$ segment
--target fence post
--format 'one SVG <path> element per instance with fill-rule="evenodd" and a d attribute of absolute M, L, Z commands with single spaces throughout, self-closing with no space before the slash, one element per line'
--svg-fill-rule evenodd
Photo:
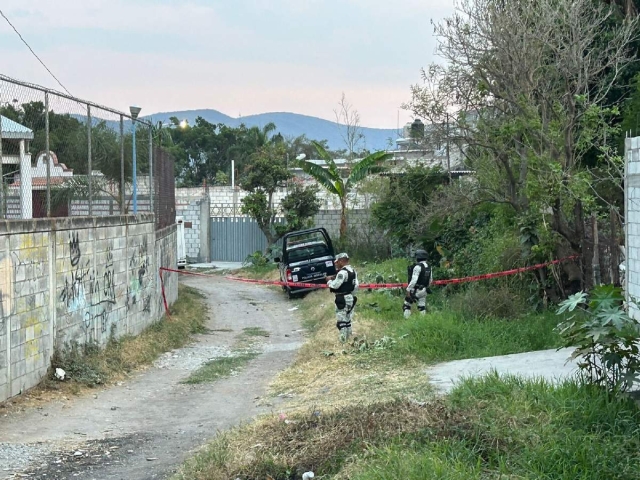
<path fill-rule="evenodd" d="M 87 140 L 88 162 L 88 192 L 89 200 L 88 215 L 92 217 L 92 202 L 93 198 L 92 193 L 92 142 L 91 133 L 92 127 L 91 110 L 91 106 L 87 104 Z"/>
<path fill-rule="evenodd" d="M 47 218 L 51 217 L 51 187 L 50 183 L 51 179 L 50 164 L 51 159 L 50 152 L 50 135 L 49 102 L 49 93 L 45 91 L 45 140 L 46 162 L 46 206 Z"/>
<path fill-rule="evenodd" d="M 126 213 L 125 202 L 126 197 L 125 192 L 125 169 L 124 165 L 125 161 L 124 156 L 124 118 L 122 114 L 120 116 L 120 163 L 121 171 L 120 192 L 120 196 L 121 214 L 123 215 Z"/>
<path fill-rule="evenodd" d="M 154 217 L 157 225 L 157 218 L 155 218 L 154 199 L 154 181 L 153 156 L 153 134 L 151 126 L 148 127 L 149 135 L 149 187 L 150 209 L 151 213 L 154 213 Z"/>
<path fill-rule="evenodd" d="M 2 116 L 0 116 L 0 218 L 6 218 L 5 203 L 5 190 L 3 172 L 3 165 L 2 132 L 3 127 L 2 122 Z"/>

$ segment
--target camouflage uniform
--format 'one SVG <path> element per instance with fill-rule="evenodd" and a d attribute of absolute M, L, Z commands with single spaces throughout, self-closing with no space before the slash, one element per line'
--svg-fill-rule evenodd
<path fill-rule="evenodd" d="M 352 336 L 352 322 L 354 315 L 354 311 L 357 300 L 355 294 L 358 288 L 358 281 L 356 272 L 351 265 L 345 265 L 337 274 L 335 280 L 329 280 L 327 283 L 332 292 L 336 295 L 336 326 L 339 330 L 340 334 L 340 341 L 345 342 Z M 349 258 L 344 254 L 336 256 L 336 260 L 343 258 Z"/>

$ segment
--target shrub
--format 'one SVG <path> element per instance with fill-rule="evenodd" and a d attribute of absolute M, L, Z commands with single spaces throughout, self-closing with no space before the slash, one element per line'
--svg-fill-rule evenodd
<path fill-rule="evenodd" d="M 594 288 L 589 297 L 584 291 L 573 295 L 559 305 L 558 313 L 578 311 L 583 314 L 575 314 L 558 326 L 558 330 L 564 341 L 566 347 L 577 347 L 571 358 L 580 358 L 579 367 L 584 374 L 584 379 L 588 382 L 605 388 L 614 395 L 628 390 L 640 377 L 640 360 L 638 342 L 640 342 L 640 326 L 623 310 L 623 297 L 620 289 L 613 286 L 602 286 Z"/>

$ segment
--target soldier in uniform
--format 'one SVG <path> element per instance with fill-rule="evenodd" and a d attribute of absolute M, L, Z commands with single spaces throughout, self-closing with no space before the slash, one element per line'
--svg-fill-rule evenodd
<path fill-rule="evenodd" d="M 416 263 L 408 267 L 408 286 L 406 292 L 407 294 L 404 301 L 403 308 L 405 318 L 409 318 L 411 314 L 412 304 L 417 303 L 418 310 L 422 316 L 426 314 L 426 298 L 429 291 L 429 286 L 432 280 L 432 273 L 431 268 L 427 262 L 428 255 L 425 250 L 417 250 L 415 255 Z"/>
<path fill-rule="evenodd" d="M 336 275 L 327 277 L 327 284 L 331 292 L 335 294 L 336 317 L 337 321 L 336 325 L 340 333 L 340 340 L 345 343 L 352 334 L 352 323 L 357 297 L 354 295 L 358 288 L 358 281 L 356 272 L 349 263 L 349 256 L 345 253 L 340 253 L 335 259 Z"/>

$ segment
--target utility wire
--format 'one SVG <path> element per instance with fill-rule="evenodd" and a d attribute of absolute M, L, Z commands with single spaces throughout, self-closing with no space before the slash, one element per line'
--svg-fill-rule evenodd
<path fill-rule="evenodd" d="M 35 52 L 22 36 L 16 28 L 10 21 L 0 8 L 0 14 L 12 28 L 21 40 L 40 63 L 47 71 L 66 92 L 68 94 L 71 96 L 71 93 L 69 91 L 51 71 Z"/>

